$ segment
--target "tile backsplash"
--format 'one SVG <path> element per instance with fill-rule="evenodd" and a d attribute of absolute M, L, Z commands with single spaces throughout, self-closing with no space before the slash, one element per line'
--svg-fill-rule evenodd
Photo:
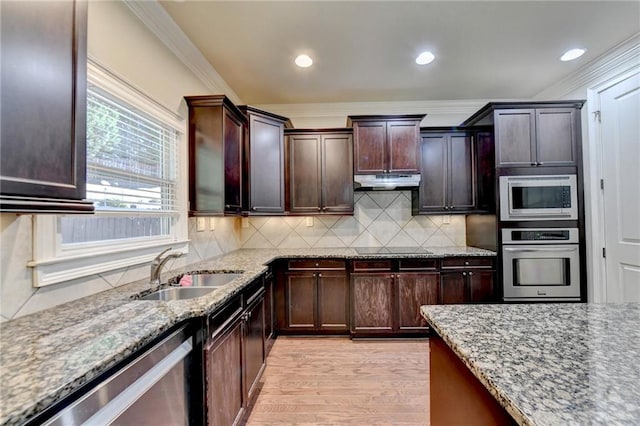
<path fill-rule="evenodd" d="M 315 248 L 338 247 L 371 247 L 464 246 L 466 242 L 466 232 L 464 216 L 411 216 L 411 191 L 368 191 L 355 193 L 355 210 L 353 216 L 316 216 L 311 219 L 312 225 L 308 226 L 306 217 L 249 217 L 246 226 L 240 228 L 240 243 L 242 248 Z"/>
<path fill-rule="evenodd" d="M 464 216 L 411 216 L 411 193 L 407 191 L 372 191 L 355 193 L 355 210 L 353 216 L 277 217 L 251 217 L 247 219 L 228 217 L 213 217 L 214 231 L 207 226 L 205 231 L 196 231 L 196 218 L 189 218 L 189 252 L 187 256 L 174 260 L 167 264 L 166 271 L 241 248 L 306 248 L 387 246 L 391 247 L 444 246 L 462 246 L 466 245 Z M 13 215 L 3 214 L 1 218 L 0 311 L 0 321 L 5 321 L 55 306 L 69 301 L 123 285 L 148 276 L 149 264 L 137 265 L 37 289 L 32 286 L 30 269 L 26 265 L 32 258 L 32 217 L 28 215 Z"/>

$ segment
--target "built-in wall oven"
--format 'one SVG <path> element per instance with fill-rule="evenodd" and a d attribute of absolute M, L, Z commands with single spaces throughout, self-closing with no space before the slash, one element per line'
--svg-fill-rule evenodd
<path fill-rule="evenodd" d="M 503 289 L 505 301 L 580 301 L 580 276 L 579 237 L 578 228 L 514 228 L 502 230 Z"/>
<path fill-rule="evenodd" d="M 515 176 L 499 176 L 500 204 L 500 220 L 505 221 L 556 220 L 578 220 L 577 185 L 576 175 L 549 175 Z"/>

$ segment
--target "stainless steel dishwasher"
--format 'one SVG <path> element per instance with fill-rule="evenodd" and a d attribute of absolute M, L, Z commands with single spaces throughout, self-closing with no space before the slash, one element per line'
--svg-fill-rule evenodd
<path fill-rule="evenodd" d="M 193 339 L 186 326 L 177 330 L 145 352 L 50 419 L 44 425 L 120 425 L 124 426 L 139 425 L 189 425 L 189 376 L 192 361 Z"/>

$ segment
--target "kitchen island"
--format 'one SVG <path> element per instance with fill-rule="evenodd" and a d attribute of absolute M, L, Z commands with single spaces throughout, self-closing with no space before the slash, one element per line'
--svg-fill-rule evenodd
<path fill-rule="evenodd" d="M 421 312 L 435 332 L 432 339 L 436 351 L 442 351 L 437 342 L 443 342 L 444 349 L 466 366 L 472 380 L 482 385 L 515 422 L 522 425 L 640 424 L 640 304 L 531 304 L 422 306 Z M 434 417 L 459 408 L 455 405 L 446 406 L 440 401 L 437 407 L 432 404 L 432 425 Z M 439 380 L 437 372 L 432 370 L 432 392 L 434 380 Z"/>
<path fill-rule="evenodd" d="M 351 248 L 322 249 L 243 249 L 163 273 L 163 277 L 174 277 L 191 271 L 245 271 L 241 276 L 203 297 L 168 302 L 140 300 L 136 297 L 151 291 L 148 278 L 141 280 L 4 323 L 0 324 L 0 424 L 23 424 L 32 420 L 46 409 L 66 398 L 107 371 L 130 357 L 171 329 L 183 322 L 208 315 L 222 307 L 268 270 L 268 263 L 283 258 L 377 259 L 380 255 L 373 254 L 360 254 Z M 381 255 L 387 258 L 427 258 L 495 256 L 495 252 L 469 247 L 434 248 L 427 253 L 394 255 L 387 253 Z"/>

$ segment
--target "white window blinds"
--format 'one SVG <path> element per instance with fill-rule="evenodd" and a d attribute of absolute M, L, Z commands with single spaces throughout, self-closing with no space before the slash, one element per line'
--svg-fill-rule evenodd
<path fill-rule="evenodd" d="M 62 216 L 59 224 L 63 244 L 102 242 L 117 240 L 161 237 L 171 235 L 175 217 L 179 214 L 177 207 L 177 177 L 178 170 L 176 146 L 180 133 L 173 127 L 163 123 L 149 114 L 119 99 L 97 86 L 90 83 L 87 95 L 87 198 L 95 202 L 96 215 L 81 217 Z"/>

